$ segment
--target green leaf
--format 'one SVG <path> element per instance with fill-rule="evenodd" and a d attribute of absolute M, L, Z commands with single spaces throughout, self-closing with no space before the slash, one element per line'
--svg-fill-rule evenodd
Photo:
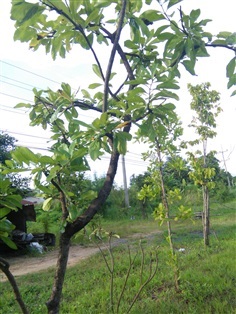
<path fill-rule="evenodd" d="M 3 207 L 1 208 L 0 209 L 0 218 L 2 218 L 7 215 L 7 214 L 11 212 L 11 209 L 9 208 Z M 1 205 L 1 201 L 0 199 L 0 203 Z"/>
<path fill-rule="evenodd" d="M 15 226 L 6 218 L 4 218 L 0 220 L 0 231 L 7 234 L 11 233 L 11 231 L 15 229 Z"/>
<path fill-rule="evenodd" d="M 21 203 L 22 197 L 19 195 L 7 195 L 2 199 L 0 199 L 0 204 L 5 206 L 5 207 L 9 208 L 13 210 L 16 210 L 17 208 L 21 208 Z"/>
<path fill-rule="evenodd" d="M 226 40 L 222 40 L 218 39 L 219 40 L 215 40 L 211 43 L 214 45 L 222 45 L 227 46 L 227 44 Z"/>
<path fill-rule="evenodd" d="M 92 160 L 95 161 L 99 156 L 104 155 L 102 154 L 104 153 L 100 152 L 100 148 L 101 148 L 100 142 L 94 140 L 94 141 L 91 142 L 89 148 L 89 154 Z"/>
<path fill-rule="evenodd" d="M 166 90 L 163 90 L 161 91 L 155 95 L 155 99 L 157 99 L 161 97 L 173 98 L 177 100 L 179 100 L 179 96 L 176 94 L 170 91 Z"/>
<path fill-rule="evenodd" d="M 164 15 L 159 12 L 160 11 L 154 10 L 148 10 L 144 12 L 140 15 L 139 19 L 140 18 L 145 19 L 149 21 L 150 22 L 152 22 L 165 19 Z"/>
<path fill-rule="evenodd" d="M 182 63 L 187 71 L 191 74 L 193 75 L 197 75 L 195 73 L 194 66 L 195 68 L 195 62 L 194 62 L 191 60 L 185 60 L 183 61 L 182 62 Z"/>
<path fill-rule="evenodd" d="M 12 249 L 17 250 L 17 246 L 16 245 L 10 238 L 6 237 L 1 237 L 1 239 L 6 245 Z"/>
<path fill-rule="evenodd" d="M 12 155 L 14 159 L 22 164 L 22 163 L 26 163 L 28 165 L 31 163 L 29 162 L 37 163 L 38 161 L 38 156 L 31 151 L 31 150 L 26 147 L 17 147 L 12 153 Z"/>
<path fill-rule="evenodd" d="M 192 10 L 190 14 L 190 18 L 194 21 L 196 21 L 200 15 L 201 12 L 200 9 L 195 9 L 197 10 Z"/>
<path fill-rule="evenodd" d="M 231 95 L 231 96 L 235 96 L 236 94 L 236 89 Z"/>
<path fill-rule="evenodd" d="M 91 13 L 92 14 L 89 14 L 85 22 L 85 26 L 87 26 L 92 20 L 94 23 L 95 19 L 96 21 L 99 15 L 100 9 L 96 9 L 98 8 L 94 9 Z"/>
<path fill-rule="evenodd" d="M 70 85 L 66 83 L 62 83 L 61 85 L 62 89 L 66 94 L 67 96 L 71 97 L 71 86 Z"/>
<path fill-rule="evenodd" d="M 115 141 L 115 145 L 119 153 L 125 155 L 127 151 L 127 141 L 130 141 L 132 139 L 132 135 L 126 132 L 116 132 L 115 135 L 114 139 Z"/>
<path fill-rule="evenodd" d="M 90 84 L 88 88 L 90 89 L 94 89 L 101 86 L 103 84 L 99 83 L 92 83 L 94 84 Z"/>
<path fill-rule="evenodd" d="M 233 58 L 228 64 L 226 68 L 226 73 L 227 77 L 231 77 L 234 73 L 236 65 L 236 57 L 233 57 Z"/>
<path fill-rule="evenodd" d="M 84 97 L 84 98 L 91 99 L 91 97 L 88 91 L 87 91 L 83 89 L 81 91 Z"/>
<path fill-rule="evenodd" d="M 54 164 L 56 163 L 55 160 L 48 156 L 42 156 L 39 158 L 39 162 L 43 164 L 55 165 Z"/>
<path fill-rule="evenodd" d="M 168 8 L 167 6 L 168 9 L 173 6 L 177 4 L 183 0 L 170 0 L 168 4 Z"/>
<path fill-rule="evenodd" d="M 49 211 L 52 205 L 52 201 L 53 201 L 52 197 L 50 197 L 44 201 L 42 208 L 44 211 Z"/>
<path fill-rule="evenodd" d="M 217 38 L 225 38 L 225 39 L 231 35 L 232 35 L 232 33 L 227 31 L 224 31 L 220 32 L 218 35 L 217 33 Z"/>
<path fill-rule="evenodd" d="M 102 76 L 99 68 L 97 64 L 93 64 L 92 67 L 94 73 L 100 78 L 102 78 Z"/>
<path fill-rule="evenodd" d="M 30 108 L 33 106 L 30 104 L 23 103 L 19 103 L 13 108 L 22 108 L 22 107 L 26 108 Z"/>
<path fill-rule="evenodd" d="M 37 15 L 42 14 L 43 10 L 44 12 L 44 7 L 43 6 L 39 6 L 39 4 L 34 4 L 27 2 L 19 0 L 17 1 L 13 1 L 11 11 L 11 19 L 16 20 L 18 24 L 19 25 L 20 25 L 31 19 L 34 15 L 39 14 Z"/>
<path fill-rule="evenodd" d="M 77 123 L 82 126 L 87 127 L 85 128 L 91 129 L 91 125 L 88 124 L 80 120 L 77 120 Z"/>
<path fill-rule="evenodd" d="M 179 85 L 176 84 L 172 82 L 165 82 L 160 84 L 156 87 L 159 88 L 175 89 L 179 89 L 180 88 Z"/>
<path fill-rule="evenodd" d="M 228 89 L 234 85 L 236 85 L 236 74 L 232 74 L 234 75 L 230 76 L 229 81 L 227 85 L 227 87 Z"/>

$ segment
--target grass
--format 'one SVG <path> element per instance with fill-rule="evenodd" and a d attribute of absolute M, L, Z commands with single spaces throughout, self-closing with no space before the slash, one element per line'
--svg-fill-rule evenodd
<path fill-rule="evenodd" d="M 145 313 L 150 314 L 160 313 L 164 314 L 197 313 L 232 314 L 236 312 L 236 290 L 235 283 L 236 279 L 235 232 L 235 215 L 236 201 L 223 205 L 213 205 L 211 224 L 213 231 L 210 240 L 212 245 L 208 248 L 203 248 L 201 220 L 195 220 L 194 224 L 189 221 L 176 222 L 173 224 L 174 242 L 178 257 L 181 284 L 179 293 L 174 290 L 173 273 L 169 260 L 169 252 L 168 245 L 165 239 L 166 234 L 165 226 L 159 227 L 154 221 L 126 220 L 115 222 L 107 221 L 102 224 L 104 229 L 113 231 L 123 237 L 127 237 L 137 233 L 147 234 L 157 229 L 155 236 L 144 239 L 143 244 L 145 254 L 144 279 L 148 276 L 150 253 L 158 245 L 158 272 L 150 284 L 145 287 L 130 313 L 137 314 Z M 61 313 L 80 314 L 111 314 L 110 295 L 110 277 L 101 254 L 97 254 L 73 267 L 68 269 L 66 276 L 61 307 Z M 47 312 L 45 302 L 49 298 L 54 274 L 52 268 L 48 271 L 20 277 L 17 281 L 24 299 L 29 309 L 31 314 L 43 314 Z M 113 248 L 115 263 L 114 290 L 114 301 L 115 307 L 123 285 L 129 264 L 127 244 Z M 121 304 L 119 313 L 127 313 L 127 309 L 140 285 L 140 276 L 141 254 L 137 254 Z M 9 284 L 10 283 L 0 283 L 0 313 L 15 314 L 20 313 Z M 138 240 L 133 239 L 131 246 L 131 256 L 134 257 L 138 248 Z M 181 248 L 185 248 L 184 253 L 177 250 Z"/>

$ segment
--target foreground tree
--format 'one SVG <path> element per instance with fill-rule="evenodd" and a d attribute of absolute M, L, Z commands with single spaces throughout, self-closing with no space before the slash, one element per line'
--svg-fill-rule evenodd
<path fill-rule="evenodd" d="M 235 52 L 235 35 L 230 33 L 220 33 L 216 37 L 204 31 L 204 27 L 210 20 L 199 20 L 200 10 L 194 10 L 187 16 L 180 7 L 175 13 L 173 6 L 181 0 L 168 0 L 155 2 L 151 0 L 107 0 L 102 1 L 94 0 L 40 0 L 33 3 L 22 0 L 14 0 L 12 4 L 11 18 L 16 21 L 14 39 L 29 43 L 31 49 L 36 50 L 43 45 L 54 59 L 58 56 L 64 57 L 75 44 L 91 52 L 94 62 L 91 66 L 99 81 L 89 84 L 89 90 L 82 90 L 80 95 L 73 93 L 69 85 L 63 82 L 60 90 L 34 91 L 35 104 L 20 104 L 16 107 L 27 107 L 31 109 L 30 115 L 31 125 L 40 125 L 45 129 L 49 127 L 53 134 L 52 138 L 55 142 L 51 149 L 52 156 L 36 155 L 26 148 L 18 148 L 13 155 L 15 162 L 20 164 L 35 175 L 35 183 L 38 189 L 49 196 L 44 205 L 44 209 L 49 208 L 53 198 L 60 199 L 62 214 L 62 223 L 58 260 L 52 293 L 47 305 L 49 313 L 58 313 L 68 256 L 71 237 L 87 225 L 104 203 L 110 193 L 116 172 L 120 154 L 126 154 L 127 142 L 133 137 L 130 133 L 131 125 L 138 123 L 138 127 L 142 129 L 142 136 L 152 140 L 156 137 L 152 122 L 156 120 L 160 128 L 164 119 L 173 112 L 175 106 L 165 103 L 167 99 L 178 99 L 178 95 L 171 90 L 179 89 L 178 80 L 180 76 L 179 66 L 183 65 L 190 73 L 194 74 L 194 68 L 197 58 L 209 56 L 207 49 L 211 47 L 224 47 Z M 111 155 L 104 183 L 94 200 L 89 200 L 86 210 L 74 206 L 73 197 L 63 184 L 71 173 L 89 170 L 87 159 L 88 154 L 95 161 L 105 152 Z M 81 110 L 97 111 L 98 117 L 90 125 L 80 120 Z M 229 87 L 236 83 L 232 61 L 229 65 Z M 115 60 L 119 63 L 118 73 L 112 72 Z M 8 162 L 8 167 L 14 170 L 16 164 Z M 104 51 L 109 52 L 104 61 Z M 117 74 L 117 82 L 113 83 L 115 74 Z M 84 201 L 83 195 L 76 196 Z M 101 52 L 99 45 L 105 46 Z M 93 93 L 94 88 L 98 88 L 98 92 Z"/>
<path fill-rule="evenodd" d="M 193 145 L 201 144 L 202 148 L 195 153 L 189 153 L 190 160 L 192 168 L 190 175 L 194 182 L 202 187 L 203 199 L 203 210 L 202 214 L 203 228 L 204 243 L 207 247 L 209 245 L 210 223 L 210 209 L 209 190 L 215 187 L 214 179 L 215 173 L 215 168 L 210 167 L 208 154 L 210 156 L 214 152 L 208 153 L 207 149 L 208 140 L 216 136 L 215 127 L 216 129 L 216 118 L 222 110 L 219 104 L 220 96 L 218 92 L 214 90 L 210 90 L 210 83 L 204 83 L 204 84 L 193 86 L 190 84 L 188 85 L 189 91 L 192 97 L 191 109 L 196 112 L 190 126 L 194 128 L 199 138 L 189 143 Z"/>

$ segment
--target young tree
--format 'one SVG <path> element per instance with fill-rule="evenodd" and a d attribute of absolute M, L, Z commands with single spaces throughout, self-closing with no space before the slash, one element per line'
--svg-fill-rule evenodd
<path fill-rule="evenodd" d="M 167 240 L 170 246 L 171 260 L 173 264 L 176 290 L 178 291 L 180 282 L 179 277 L 179 271 L 177 257 L 174 249 L 171 219 L 187 218 L 191 212 L 191 209 L 186 208 L 181 204 L 179 207 L 177 201 L 182 198 L 179 186 L 173 189 L 170 188 L 166 183 L 164 172 L 165 159 L 169 157 L 176 160 L 175 167 L 178 166 L 177 170 L 181 171 L 185 166 L 183 162 L 180 162 L 181 159 L 177 157 L 178 147 L 174 144 L 182 134 L 183 130 L 176 114 L 170 110 L 168 114 L 166 113 L 165 119 L 162 120 L 162 125 L 159 124 L 158 121 L 154 121 L 153 126 L 154 131 L 153 134 L 154 136 L 150 146 L 151 149 L 147 156 L 151 158 L 151 161 L 149 170 L 150 174 L 149 181 L 149 185 L 144 185 L 139 194 L 139 198 L 142 200 L 147 198 L 150 199 L 157 199 L 161 194 L 161 201 L 155 208 L 153 214 L 154 218 L 161 224 L 166 221 L 168 235 Z M 143 134 L 142 127 L 140 129 L 138 135 L 142 140 Z M 174 203 L 178 213 L 174 215 L 172 211 L 173 207 Z M 168 108 L 171 109 L 170 103 Z"/>
<path fill-rule="evenodd" d="M 88 223 L 100 209 L 110 193 L 116 172 L 120 154 L 126 154 L 127 142 L 133 138 L 130 132 L 132 124 L 139 123 L 147 138 L 153 137 L 152 122 L 158 120 L 160 127 L 167 113 L 175 108 L 164 104 L 167 98 L 178 99 L 178 95 L 171 90 L 179 89 L 178 82 L 180 75 L 178 67 L 182 65 L 193 75 L 197 57 L 208 56 L 208 48 L 224 47 L 235 52 L 235 35 L 230 33 L 220 33 L 216 37 L 204 31 L 204 27 L 210 20 L 200 20 L 200 9 L 192 10 L 189 16 L 180 8 L 174 12 L 173 7 L 181 0 L 147 1 L 137 0 L 39 0 L 34 3 L 23 0 L 14 0 L 12 4 L 11 17 L 15 22 L 16 29 L 14 39 L 29 43 L 31 50 L 44 46 L 47 53 L 51 52 L 52 58 L 63 57 L 76 45 L 90 52 L 93 59 L 91 66 L 99 81 L 91 83 L 87 90 L 82 90 L 80 95 L 73 93 L 70 86 L 63 82 L 59 91 L 41 91 L 34 89 L 35 104 L 20 104 L 16 107 L 27 107 L 31 109 L 30 115 L 31 125 L 40 125 L 45 129 L 50 127 L 55 143 L 51 149 L 52 156 L 36 155 L 26 148 L 18 148 L 13 155 L 16 161 L 34 173 L 36 186 L 49 196 L 43 207 L 48 208 L 52 199 L 52 191 L 57 190 L 53 195 L 60 200 L 62 212 L 62 229 L 58 261 L 52 293 L 47 305 L 49 313 L 58 313 L 62 289 L 66 268 L 71 237 Z M 71 217 L 71 195 L 63 185 L 63 179 L 72 173 L 89 169 L 87 158 L 88 154 L 95 161 L 105 152 L 111 154 L 105 181 L 97 196 L 88 203 L 87 209 L 82 212 L 78 211 L 78 217 Z M 80 120 L 81 110 L 97 111 L 98 117 L 90 125 Z M 236 82 L 232 61 L 228 66 L 229 88 Z M 117 73 L 113 72 L 116 60 L 118 62 Z M 14 169 L 14 162 L 8 164 L 9 168 Z M 108 52 L 104 61 L 104 51 Z M 117 74 L 115 84 L 113 77 Z M 99 92 L 93 92 L 97 87 Z"/>
<path fill-rule="evenodd" d="M 222 110 L 219 104 L 220 96 L 218 92 L 214 90 L 210 90 L 210 83 L 202 83 L 204 84 L 193 86 L 188 84 L 189 91 L 192 97 L 192 101 L 190 105 L 192 110 L 194 110 L 196 114 L 193 119 L 190 126 L 194 128 L 198 136 L 197 140 L 189 143 L 202 145 L 202 150 L 195 153 L 189 153 L 191 163 L 193 170 L 190 175 L 194 182 L 202 187 L 203 197 L 203 216 L 202 214 L 203 228 L 204 244 L 209 246 L 210 222 L 209 191 L 210 189 L 214 188 L 215 184 L 214 185 L 215 168 L 210 167 L 209 161 L 210 159 L 208 155 L 207 148 L 208 140 L 216 136 L 215 127 L 216 129 L 216 118 Z"/>

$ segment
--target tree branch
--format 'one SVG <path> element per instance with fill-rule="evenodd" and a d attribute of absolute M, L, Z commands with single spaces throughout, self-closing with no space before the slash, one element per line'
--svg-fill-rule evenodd
<path fill-rule="evenodd" d="M 123 62 L 127 72 L 130 80 L 134 80 L 135 78 L 133 71 L 126 57 L 127 53 L 124 53 L 120 45 L 118 43 L 117 47 L 117 51 L 119 54 Z M 107 36 L 111 41 L 112 43 L 114 42 L 114 38 L 113 34 L 112 34 L 107 30 L 103 27 L 101 25 L 101 29 Z"/>
<path fill-rule="evenodd" d="M 15 295 L 16 300 L 18 303 L 20 307 L 23 314 L 29 314 L 29 313 L 24 302 L 22 298 L 18 287 L 14 277 L 9 269 L 10 266 L 8 262 L 4 259 L 0 257 L 0 268 L 4 274 L 5 274 L 9 281 L 11 285 Z"/>
<path fill-rule="evenodd" d="M 109 83 L 112 67 L 114 62 L 115 54 L 117 50 L 118 44 L 120 37 L 121 32 L 122 30 L 125 13 L 126 7 L 126 0 L 123 0 L 122 7 L 120 12 L 120 16 L 116 32 L 115 33 L 115 37 L 109 61 L 106 74 L 104 85 L 104 93 L 103 106 L 102 111 L 105 112 L 107 111 L 108 107 L 108 97 Z"/>
<path fill-rule="evenodd" d="M 207 43 L 204 45 L 207 47 L 211 47 L 215 48 L 219 47 L 228 49 L 234 51 L 236 54 L 236 47 L 228 46 L 221 44 L 217 44 L 211 43 L 213 44 Z"/>
<path fill-rule="evenodd" d="M 113 151 L 111 155 L 110 161 L 105 181 L 97 196 L 91 203 L 88 207 L 86 211 L 73 222 L 69 224 L 65 227 L 65 233 L 66 233 L 68 237 L 72 237 L 74 234 L 82 229 L 88 224 L 104 203 L 108 196 L 112 188 L 118 165 L 118 161 L 120 155 L 113 146 Z"/>

